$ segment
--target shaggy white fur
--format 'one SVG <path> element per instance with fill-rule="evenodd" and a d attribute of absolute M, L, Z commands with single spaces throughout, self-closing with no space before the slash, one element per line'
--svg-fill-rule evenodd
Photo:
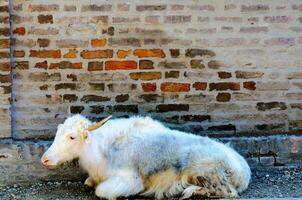
<path fill-rule="evenodd" d="M 93 123 L 78 114 L 67 119 L 63 125 L 59 125 L 56 136 L 52 145 L 42 157 L 41 162 L 48 167 L 54 167 L 64 162 L 79 158 L 80 165 L 88 172 L 89 176 L 84 183 L 90 186 L 95 186 L 97 196 L 109 199 L 114 199 L 121 196 L 128 196 L 137 194 L 146 195 L 153 195 L 158 199 L 182 194 L 184 199 L 194 195 L 218 197 L 234 197 L 247 188 L 249 183 L 251 174 L 249 166 L 242 156 L 228 146 L 208 138 L 169 129 L 159 122 L 147 117 L 132 117 L 128 119 L 117 119 L 111 120 L 97 130 L 87 133 L 86 128 Z M 81 137 L 88 133 L 88 137 Z"/>

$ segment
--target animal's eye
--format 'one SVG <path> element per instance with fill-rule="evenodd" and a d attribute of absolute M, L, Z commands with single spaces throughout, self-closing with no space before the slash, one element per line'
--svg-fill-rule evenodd
<path fill-rule="evenodd" d="M 69 137 L 72 141 L 73 140 L 76 138 L 71 136 Z"/>

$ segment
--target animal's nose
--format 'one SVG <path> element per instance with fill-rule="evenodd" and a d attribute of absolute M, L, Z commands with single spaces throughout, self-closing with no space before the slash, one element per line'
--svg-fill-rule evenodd
<path fill-rule="evenodd" d="M 44 166 L 48 166 L 47 165 L 49 161 L 49 160 L 44 158 L 44 160 L 42 157 L 41 162 Z"/>

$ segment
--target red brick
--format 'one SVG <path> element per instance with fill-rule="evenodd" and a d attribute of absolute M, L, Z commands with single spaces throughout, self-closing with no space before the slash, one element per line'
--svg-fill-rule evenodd
<path fill-rule="evenodd" d="M 65 54 L 62 56 L 65 58 L 75 58 L 78 56 L 76 55 L 78 51 L 75 49 L 69 49 L 69 51 Z"/>
<path fill-rule="evenodd" d="M 25 56 L 25 52 L 21 50 L 19 51 L 15 50 L 13 55 L 15 56 L 13 57 L 24 57 Z"/>
<path fill-rule="evenodd" d="M 81 57 L 85 59 L 89 59 L 102 58 L 112 58 L 113 56 L 113 50 L 102 50 L 90 51 L 86 50 L 81 52 Z"/>
<path fill-rule="evenodd" d="M 3 62 L 5 63 L 0 63 L 0 71 L 10 71 L 11 67 L 10 69 L 10 63 L 8 62 Z"/>
<path fill-rule="evenodd" d="M 122 58 L 120 59 L 125 58 L 128 56 L 129 56 L 132 51 L 133 50 L 118 50 L 117 53 L 118 58 Z"/>
<path fill-rule="evenodd" d="M 12 31 L 14 32 L 12 33 L 20 35 L 25 35 L 26 30 L 25 29 L 24 27 L 18 27 Z"/>
<path fill-rule="evenodd" d="M 252 81 L 246 81 L 248 82 L 244 82 L 243 85 L 244 88 L 250 90 L 255 90 L 256 88 L 256 83 Z"/>
<path fill-rule="evenodd" d="M 35 68 L 39 68 L 46 69 L 48 68 L 48 64 L 46 60 L 45 61 L 36 63 L 35 66 Z"/>
<path fill-rule="evenodd" d="M 149 57 L 153 57 L 164 58 L 165 56 L 165 52 L 164 54 L 163 50 L 159 49 L 137 49 L 134 51 L 134 55 L 139 57 L 140 58 Z"/>
<path fill-rule="evenodd" d="M 105 69 L 108 70 L 130 70 L 137 69 L 137 65 L 136 61 L 106 61 L 105 64 Z"/>
<path fill-rule="evenodd" d="M 167 83 L 162 83 L 161 86 L 161 91 L 166 92 L 188 92 L 190 89 L 190 84 L 188 83 L 181 83 L 165 82 Z"/>
<path fill-rule="evenodd" d="M 134 80 L 147 80 L 145 81 L 152 80 L 156 80 L 161 78 L 161 73 L 159 72 L 137 72 L 135 73 L 130 73 L 130 78 Z"/>
<path fill-rule="evenodd" d="M 3 49 L 11 47 L 10 46 L 9 39 L 0 39 L 0 49 Z"/>
<path fill-rule="evenodd" d="M 30 57 L 46 58 L 60 58 L 61 56 L 61 51 L 59 50 L 30 50 Z"/>
<path fill-rule="evenodd" d="M 205 82 L 196 82 L 193 84 L 193 88 L 195 88 L 197 90 L 206 90 L 207 86 L 207 83 Z"/>
<path fill-rule="evenodd" d="M 62 61 L 58 63 L 51 63 L 49 67 L 49 69 L 82 69 L 82 63 L 80 62 L 73 63 L 68 61 Z"/>
<path fill-rule="evenodd" d="M 10 83 L 11 81 L 11 76 L 9 75 L 1 75 L 0 73 L 0 83 Z"/>
<path fill-rule="evenodd" d="M 91 46 L 94 47 L 103 47 L 107 44 L 107 40 L 105 39 L 92 39 L 91 42 Z"/>
<path fill-rule="evenodd" d="M 156 83 L 142 83 L 141 86 L 142 84 L 142 88 L 144 92 L 151 92 L 156 91 L 156 87 L 157 89 Z"/>

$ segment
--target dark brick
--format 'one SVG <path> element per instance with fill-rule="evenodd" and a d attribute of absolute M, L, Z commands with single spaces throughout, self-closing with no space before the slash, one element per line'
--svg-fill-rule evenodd
<path fill-rule="evenodd" d="M 220 79 L 227 79 L 232 77 L 232 74 L 229 72 L 218 72 L 218 75 Z"/>
<path fill-rule="evenodd" d="M 48 39 L 42 39 L 40 37 L 37 41 L 39 45 L 39 47 L 48 47 L 50 43 L 50 40 Z"/>
<path fill-rule="evenodd" d="M 206 121 L 210 121 L 211 119 L 212 118 L 208 115 L 185 115 L 181 116 L 181 119 L 184 121 L 199 122 Z"/>
<path fill-rule="evenodd" d="M 117 95 L 115 98 L 115 101 L 118 103 L 124 102 L 128 100 L 129 98 L 129 94 L 119 94 L 121 95 Z"/>
<path fill-rule="evenodd" d="M 88 62 L 88 71 L 99 71 L 103 70 L 103 62 L 95 61 L 90 61 L 92 62 Z"/>
<path fill-rule="evenodd" d="M 14 62 L 14 66 L 16 69 L 23 70 L 29 69 L 29 61 L 16 61 L 18 62 Z"/>
<path fill-rule="evenodd" d="M 175 58 L 179 57 L 180 53 L 180 50 L 178 49 L 171 49 L 169 50 L 172 58 Z"/>
<path fill-rule="evenodd" d="M 5 37 L 9 36 L 9 28 L 0 28 L 0 36 L 7 36 Z"/>
<path fill-rule="evenodd" d="M 113 110 L 116 112 L 125 112 L 138 113 L 138 106 L 136 105 L 114 105 Z"/>
<path fill-rule="evenodd" d="M 253 81 L 246 81 L 248 82 L 243 82 L 243 87 L 246 89 L 251 90 L 255 90 L 256 88 L 256 83 Z"/>
<path fill-rule="evenodd" d="M 189 105 L 187 104 L 161 104 L 156 106 L 156 112 L 165 112 L 180 111 L 189 111 Z"/>
<path fill-rule="evenodd" d="M 264 111 L 274 109 L 282 110 L 286 110 L 287 108 L 286 104 L 283 102 L 266 102 L 268 103 L 263 102 L 259 102 L 258 104 L 257 102 L 256 108 L 260 111 Z"/>
<path fill-rule="evenodd" d="M 198 56 L 202 56 L 200 57 L 205 56 L 214 57 L 216 55 L 215 52 L 211 51 L 212 50 L 202 49 L 187 49 L 185 54 L 187 57 L 191 57 L 192 58 Z"/>
<path fill-rule="evenodd" d="M 181 69 L 186 68 L 186 64 L 183 62 L 171 62 L 163 61 L 165 62 L 161 62 L 157 65 L 160 67 L 163 67 L 167 69 Z"/>
<path fill-rule="evenodd" d="M 6 5 L 2 6 L 0 6 L 0 12 L 7 12 L 8 14 L 9 10 L 9 7 Z"/>
<path fill-rule="evenodd" d="M 74 94 L 64 94 L 63 97 L 63 102 L 68 102 L 66 101 L 70 102 L 74 102 L 78 100 L 78 96 L 77 96 Z"/>
<path fill-rule="evenodd" d="M 10 83 L 11 82 L 11 78 L 10 75 L 4 75 L 0 74 L 0 83 Z"/>
<path fill-rule="evenodd" d="M 210 86 L 210 91 L 217 90 L 217 91 L 232 90 L 240 90 L 240 85 L 239 83 L 231 82 L 221 82 L 217 83 L 210 83 L 209 88 Z"/>
<path fill-rule="evenodd" d="M 91 83 L 90 81 L 89 85 L 92 90 L 103 91 L 104 91 L 105 87 L 105 84 L 103 83 Z"/>
<path fill-rule="evenodd" d="M 94 114 L 99 114 L 104 112 L 104 106 L 90 106 L 91 111 L 90 112 Z"/>
<path fill-rule="evenodd" d="M 257 129 L 261 131 L 268 131 L 279 130 L 281 129 L 286 130 L 286 127 L 284 123 L 280 123 L 276 124 L 259 124 L 255 126 L 256 128 Z"/>
<path fill-rule="evenodd" d="M 161 96 L 157 94 L 143 94 L 139 96 L 139 98 L 144 100 L 144 102 L 149 102 L 147 103 L 154 102 L 158 102 L 160 98 L 163 99 L 163 96 Z"/>
<path fill-rule="evenodd" d="M 167 7 L 167 5 L 137 5 L 136 8 L 137 11 L 161 11 L 166 9 Z"/>
<path fill-rule="evenodd" d="M 193 84 L 193 88 L 195 88 L 195 90 L 206 90 L 207 86 L 207 83 L 205 82 L 196 82 Z"/>
<path fill-rule="evenodd" d="M 38 15 L 38 22 L 42 24 L 50 23 L 53 24 L 53 16 L 51 15 Z"/>
<path fill-rule="evenodd" d="M 0 86 L 0 88 L 4 89 L 3 90 L 3 94 L 10 94 L 11 92 L 11 85 L 9 86 Z"/>
<path fill-rule="evenodd" d="M 79 114 L 85 109 L 84 106 L 71 106 L 70 108 L 70 112 L 73 114 Z"/>
<path fill-rule="evenodd" d="M 196 69 L 201 69 L 205 68 L 205 66 L 202 62 L 204 61 L 200 59 L 195 59 L 190 61 L 191 68 Z"/>
<path fill-rule="evenodd" d="M 210 60 L 212 61 L 208 62 L 208 67 L 211 69 L 220 69 L 218 68 L 223 67 L 223 64 L 221 62 L 214 60 Z"/>
<path fill-rule="evenodd" d="M 217 97 L 216 95 L 216 100 L 219 102 L 226 102 L 230 101 L 231 97 L 231 94 L 229 93 L 218 93 Z"/>
<path fill-rule="evenodd" d="M 73 81 L 77 81 L 77 75 L 73 74 L 67 74 L 67 78 L 72 80 Z"/>
<path fill-rule="evenodd" d="M 82 101 L 86 103 L 91 102 L 101 102 L 110 101 L 110 98 L 108 97 L 99 96 L 95 95 L 85 95 L 81 98 L 81 102 Z"/>
<path fill-rule="evenodd" d="M 179 71 L 167 71 L 169 72 L 165 72 L 165 78 L 179 78 Z"/>
<path fill-rule="evenodd" d="M 39 68 L 46 69 L 48 68 L 48 64 L 46 60 L 45 61 L 36 63 L 35 66 L 35 68 Z"/>
<path fill-rule="evenodd" d="M 0 52 L 0 59 L 3 58 L 10 58 L 10 52 Z"/>
<path fill-rule="evenodd" d="M 139 63 L 139 69 L 153 69 L 154 68 L 153 63 L 154 65 L 153 61 L 149 60 L 140 60 Z"/>
<path fill-rule="evenodd" d="M 48 90 L 49 86 L 50 85 L 45 84 L 39 87 L 39 89 L 43 91 L 44 91 Z"/>
<path fill-rule="evenodd" d="M 226 125 L 221 125 L 208 127 L 208 130 L 211 131 L 236 131 L 236 127 L 234 125 L 230 124 Z"/>
<path fill-rule="evenodd" d="M 76 89 L 76 84 L 74 83 L 59 83 L 61 84 L 56 84 L 55 86 L 55 90 L 67 89 L 74 90 Z"/>

